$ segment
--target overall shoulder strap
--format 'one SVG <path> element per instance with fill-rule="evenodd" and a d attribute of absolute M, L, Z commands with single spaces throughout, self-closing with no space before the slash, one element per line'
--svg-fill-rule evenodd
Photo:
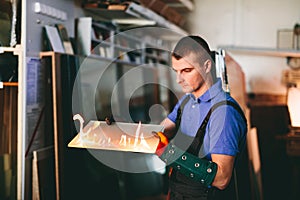
<path fill-rule="evenodd" d="M 242 117 L 245 122 L 246 122 L 246 117 L 245 119 L 244 113 L 241 109 L 237 104 L 233 102 L 228 100 L 223 100 L 225 101 L 221 101 L 213 105 L 209 111 L 207 115 L 203 121 L 200 127 L 201 130 L 202 126 L 204 128 L 206 128 L 207 124 L 212 113 L 212 112 L 220 106 L 225 105 L 229 105 L 233 107 L 233 108 L 237 110 Z"/>
<path fill-rule="evenodd" d="M 213 105 L 211 108 L 208 112 L 201 125 L 198 130 L 196 135 L 193 141 L 188 150 L 189 153 L 194 153 L 192 154 L 197 155 L 199 152 L 201 145 L 202 145 L 205 133 L 208 122 L 213 111 L 217 109 L 220 106 L 225 105 L 229 105 L 231 106 L 239 112 L 245 122 L 246 122 L 246 117 L 245 119 L 244 113 L 241 109 L 237 104 L 233 102 L 228 100 L 223 100 L 225 101 L 221 101 Z"/>
<path fill-rule="evenodd" d="M 188 94 L 181 103 L 177 111 L 177 115 L 175 123 L 176 127 L 176 133 L 178 130 L 181 122 L 181 118 L 184 107 L 188 101 L 189 101 L 190 97 Z"/>

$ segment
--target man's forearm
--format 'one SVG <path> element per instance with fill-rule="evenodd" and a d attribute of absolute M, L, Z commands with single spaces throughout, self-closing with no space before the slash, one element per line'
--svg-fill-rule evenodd
<path fill-rule="evenodd" d="M 177 147 L 173 144 L 169 144 L 160 157 L 167 165 L 169 165 L 175 169 L 180 171 L 181 173 L 190 178 L 198 182 L 199 182 L 208 187 L 210 187 L 214 179 L 217 172 L 218 167 L 216 163 L 203 159 L 200 158 L 184 151 Z"/>
<path fill-rule="evenodd" d="M 169 118 L 165 118 L 161 123 L 161 124 L 164 128 L 163 133 L 170 141 L 173 138 L 176 133 L 175 130 L 176 126 L 175 128 L 175 123 L 170 120 Z"/>

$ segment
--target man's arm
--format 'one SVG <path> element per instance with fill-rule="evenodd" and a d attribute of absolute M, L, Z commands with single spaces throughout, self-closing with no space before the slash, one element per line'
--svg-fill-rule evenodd
<path fill-rule="evenodd" d="M 235 157 L 233 156 L 218 154 L 211 154 L 212 161 L 205 160 L 191 154 L 182 150 L 175 146 L 172 144 L 161 148 L 162 151 L 157 150 L 157 155 L 167 164 L 180 170 L 184 175 L 202 183 L 207 186 L 213 186 L 221 190 L 226 188 L 230 182 L 233 170 L 234 163 Z"/>
<path fill-rule="evenodd" d="M 175 133 L 175 127 L 176 127 L 175 123 L 168 118 L 166 118 L 160 123 L 163 127 L 164 125 L 164 130 L 163 132 L 164 134 L 169 140 L 172 139 Z"/>
<path fill-rule="evenodd" d="M 235 157 L 233 156 L 218 154 L 211 154 L 212 160 L 213 162 L 217 164 L 218 168 L 216 175 L 213 182 L 212 181 L 212 186 L 216 187 L 221 190 L 225 189 L 228 185 L 230 181 L 232 174 L 234 163 Z"/>

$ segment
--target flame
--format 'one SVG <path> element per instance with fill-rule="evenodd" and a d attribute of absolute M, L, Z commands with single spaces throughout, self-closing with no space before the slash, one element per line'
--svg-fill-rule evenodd
<path fill-rule="evenodd" d="M 136 131 L 135 134 L 134 147 L 136 147 L 136 145 L 137 145 L 140 133 L 141 126 L 141 122 L 140 120 Z"/>
<path fill-rule="evenodd" d="M 83 118 L 80 114 L 77 114 L 73 116 L 73 119 L 74 121 L 77 120 L 80 122 L 80 130 L 79 132 L 80 136 L 80 140 L 82 141 L 84 136 L 86 136 L 91 132 L 91 128 L 89 128 L 85 133 L 83 130 L 84 119 Z"/>
<path fill-rule="evenodd" d="M 151 139 L 148 141 L 144 136 L 143 129 L 141 121 L 137 124 L 133 124 L 131 131 L 134 131 L 134 128 L 136 128 L 134 135 L 129 134 L 129 135 L 125 133 L 121 134 L 113 131 L 115 130 L 115 126 L 110 127 L 103 122 L 98 121 L 94 121 L 90 122 L 84 128 L 84 118 L 79 114 L 73 116 L 74 121 L 78 120 L 80 124 L 80 130 L 76 139 L 75 145 L 82 147 L 80 148 L 85 148 L 92 147 L 90 148 L 108 149 L 128 151 L 147 152 L 152 151 L 153 147 L 153 143 Z M 105 134 L 103 129 L 101 129 L 102 124 L 106 129 L 104 130 L 108 131 L 108 135 Z M 112 129 L 111 137 L 107 136 L 111 133 L 109 129 Z"/>

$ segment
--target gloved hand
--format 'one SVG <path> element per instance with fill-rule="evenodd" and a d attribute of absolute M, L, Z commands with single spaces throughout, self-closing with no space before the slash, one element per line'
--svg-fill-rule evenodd
<path fill-rule="evenodd" d="M 161 156 L 163 153 L 165 149 L 169 143 L 169 141 L 167 137 L 161 132 L 152 132 L 156 135 L 155 136 L 159 137 L 160 140 L 158 146 L 157 146 L 155 154 L 159 156 Z"/>

